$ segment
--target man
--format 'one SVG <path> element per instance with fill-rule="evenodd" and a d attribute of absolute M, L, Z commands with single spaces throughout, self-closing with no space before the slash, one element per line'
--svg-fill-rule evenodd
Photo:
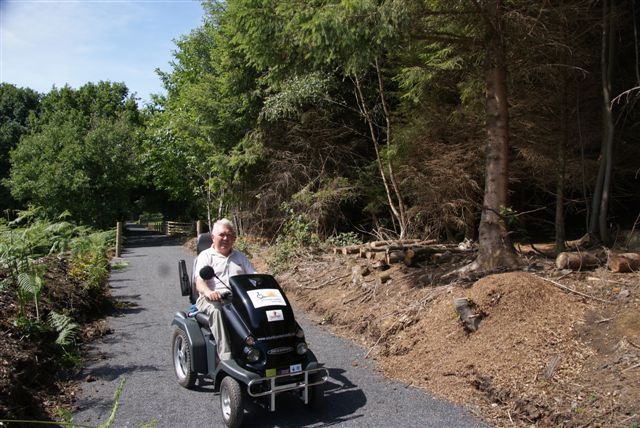
<path fill-rule="evenodd" d="M 243 253 L 233 249 L 236 238 L 234 226 L 228 219 L 222 219 L 215 222 L 211 231 L 212 241 L 212 246 L 199 254 L 195 266 L 196 288 L 199 294 L 196 304 L 199 311 L 206 313 L 209 317 L 209 324 L 217 345 L 219 360 L 226 360 L 231 358 L 230 344 L 222 321 L 221 306 L 223 302 L 231 296 L 231 290 L 229 284 L 229 278 L 236 275 L 257 273 L 255 268 Z M 206 280 L 200 277 L 199 273 L 202 268 L 208 265 L 214 269 L 216 277 Z"/>

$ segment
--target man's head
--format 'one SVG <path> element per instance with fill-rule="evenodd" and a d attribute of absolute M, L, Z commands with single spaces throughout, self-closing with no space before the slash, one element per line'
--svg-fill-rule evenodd
<path fill-rule="evenodd" d="M 222 255 L 227 256 L 232 252 L 236 237 L 235 230 L 232 222 L 227 219 L 220 219 L 214 223 L 211 234 L 213 243 L 212 245 L 215 250 Z"/>

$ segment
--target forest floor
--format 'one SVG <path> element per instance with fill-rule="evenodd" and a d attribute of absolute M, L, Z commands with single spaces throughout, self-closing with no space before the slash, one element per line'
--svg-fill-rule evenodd
<path fill-rule="evenodd" d="M 523 256 L 525 270 L 488 275 L 476 281 L 470 279 L 445 284 L 437 277 L 469 262 L 469 257 L 456 256 L 447 264 L 424 263 L 416 268 L 394 263 L 385 273 L 391 278 L 383 282 L 375 268 L 366 276 L 359 275 L 368 261 L 357 257 L 331 254 L 311 257 L 298 261 L 294 268 L 277 276 L 291 301 L 315 320 L 336 334 L 353 340 L 362 345 L 384 375 L 466 407 L 492 426 L 638 427 L 640 423 L 640 272 L 614 274 L 603 268 L 582 272 L 558 271 L 553 260 L 536 254 Z M 484 316 L 476 333 L 466 333 L 454 309 L 453 300 L 460 297 L 468 299 Z"/>

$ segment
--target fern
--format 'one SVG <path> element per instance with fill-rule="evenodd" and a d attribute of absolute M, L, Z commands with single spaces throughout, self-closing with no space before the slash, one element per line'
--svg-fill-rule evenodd
<path fill-rule="evenodd" d="M 42 288 L 43 282 L 42 278 L 36 274 L 29 273 L 25 272 L 21 272 L 18 276 L 18 285 L 21 290 L 26 293 L 32 296 L 39 294 Z"/>
<path fill-rule="evenodd" d="M 32 298 L 34 299 L 36 314 L 36 319 L 40 321 L 39 306 L 39 297 L 44 284 L 44 281 L 41 273 L 36 271 L 35 273 L 20 272 L 17 277 L 18 289 L 20 293 L 27 298 L 24 299 Z"/>
<path fill-rule="evenodd" d="M 55 343 L 63 347 L 68 346 L 74 343 L 79 326 L 77 323 L 73 322 L 73 319 L 66 315 L 52 311 L 49 315 L 48 324 L 59 333 Z"/>

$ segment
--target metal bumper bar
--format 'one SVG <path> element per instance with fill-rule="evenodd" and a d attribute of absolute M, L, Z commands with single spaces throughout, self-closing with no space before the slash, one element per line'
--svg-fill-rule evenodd
<path fill-rule="evenodd" d="M 282 392 L 302 389 L 303 399 L 305 404 L 309 404 L 309 387 L 325 383 L 328 377 L 328 370 L 325 368 L 307 369 L 306 370 L 292 374 L 276 375 L 276 376 L 253 379 L 248 383 L 247 390 L 248 394 L 252 397 L 256 397 L 269 396 L 270 400 L 270 411 L 275 411 L 275 399 L 276 395 Z M 252 391 L 252 387 L 259 384 L 263 386 L 268 385 L 269 389 L 265 391 L 256 392 Z M 310 383 L 310 375 L 319 374 L 320 379 Z M 286 383 L 276 385 L 276 380 L 282 380 Z M 290 382 L 287 382 L 287 378 L 290 378 Z M 302 375 L 303 380 L 299 380 Z"/>

